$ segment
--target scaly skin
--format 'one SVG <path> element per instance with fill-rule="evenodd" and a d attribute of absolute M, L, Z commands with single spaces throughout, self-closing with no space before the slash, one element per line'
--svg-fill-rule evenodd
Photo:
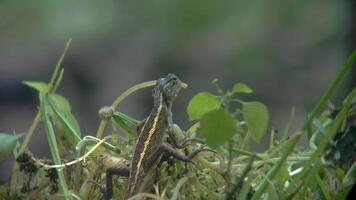
<path fill-rule="evenodd" d="M 171 109 L 173 101 L 174 101 L 180 90 L 182 82 L 174 74 L 169 74 L 164 78 L 159 79 L 153 91 L 154 105 L 152 110 L 141 129 L 131 163 L 130 169 L 126 168 L 109 168 L 107 171 L 107 177 L 106 190 L 104 193 L 105 199 L 109 199 L 113 196 L 112 183 L 112 176 L 114 175 L 129 176 L 127 189 L 123 198 L 126 200 L 138 193 L 143 191 L 144 185 L 142 185 L 144 179 L 148 172 L 157 162 L 164 152 L 175 157 L 180 160 L 187 162 L 192 162 L 191 159 L 198 153 L 208 149 L 202 148 L 197 150 L 187 155 L 186 155 L 175 149 L 184 147 L 178 141 L 173 131 L 173 126 Z M 174 147 L 164 142 L 163 139 L 166 133 L 168 133 L 173 142 Z"/>

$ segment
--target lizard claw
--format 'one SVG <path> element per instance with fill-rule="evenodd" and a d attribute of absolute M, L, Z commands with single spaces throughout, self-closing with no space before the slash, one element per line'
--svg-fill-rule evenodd
<path fill-rule="evenodd" d="M 201 172 L 202 170 L 197 164 L 197 163 L 192 160 L 195 156 L 201 152 L 205 151 L 209 151 L 214 153 L 218 153 L 216 151 L 208 147 L 206 146 L 208 145 L 203 145 L 202 147 L 191 152 L 188 156 L 188 162 L 189 162 L 199 169 Z"/>
<path fill-rule="evenodd" d="M 217 151 L 214 150 L 207 146 L 207 144 L 205 144 L 201 146 L 197 151 L 200 151 L 198 153 L 203 151 L 207 151 L 217 154 Z"/>

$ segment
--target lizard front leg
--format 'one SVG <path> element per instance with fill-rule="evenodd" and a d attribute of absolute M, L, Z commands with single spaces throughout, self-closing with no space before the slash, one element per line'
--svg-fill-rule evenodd
<path fill-rule="evenodd" d="M 179 160 L 180 160 L 184 162 L 189 162 L 193 164 L 197 167 L 198 167 L 196 163 L 191 160 L 199 153 L 203 151 L 212 151 L 211 149 L 203 147 L 195 150 L 191 152 L 187 155 L 179 151 L 170 145 L 166 144 L 162 144 L 161 147 L 162 151 L 163 151 L 169 155 L 170 155 L 174 157 Z"/>
<path fill-rule="evenodd" d="M 167 131 L 170 138 L 172 140 L 173 146 L 179 149 L 185 148 L 189 142 L 193 141 L 195 139 L 189 138 L 184 138 L 181 142 L 174 130 L 173 126 L 172 113 L 170 112 L 168 113 L 167 122 Z"/>

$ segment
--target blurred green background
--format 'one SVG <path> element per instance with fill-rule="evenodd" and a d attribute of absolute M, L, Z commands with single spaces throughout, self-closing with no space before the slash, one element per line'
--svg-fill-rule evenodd
<path fill-rule="evenodd" d="M 82 127 L 82 135 L 94 134 L 99 121 L 97 112 L 100 107 L 111 104 L 116 96 L 134 84 L 164 76 L 169 72 L 173 72 L 189 85 L 188 89 L 182 91 L 173 108 L 174 120 L 184 128 L 189 126 L 186 110 L 187 103 L 194 94 L 200 91 L 214 91 L 212 80 L 217 77 L 222 87 L 227 89 L 237 82 L 244 82 L 253 88 L 255 94 L 240 97 L 247 100 L 259 100 L 267 105 L 271 114 L 270 125 L 279 130 L 283 128 L 292 106 L 296 108 L 296 118 L 292 129 L 296 130 L 336 73 L 345 62 L 347 57 L 355 46 L 355 1 L 316 0 L 302 1 L 292 1 L 276 0 L 269 1 L 225 0 L 156 0 L 147 1 L 83 0 L 72 1 L 66 0 L 59 1 L 47 0 L 28 1 L 22 0 L 0 0 L 0 132 L 26 132 L 36 111 L 37 97 L 35 93 L 21 84 L 21 79 L 48 81 L 56 63 L 68 38 L 73 37 L 72 45 L 62 65 L 65 69 L 64 79 L 58 92 L 66 96 L 72 104 L 73 111 Z M 120 107 L 120 110 L 141 120 L 150 113 L 152 101 L 149 89 L 134 95 Z M 47 140 L 40 127 L 30 145 L 31 150 L 40 158 L 49 156 Z M 8 182 L 12 159 L 0 163 L 0 182 Z M 336 96 L 335 101 L 339 102 L 350 88 L 356 85 L 351 75 L 348 81 Z"/>

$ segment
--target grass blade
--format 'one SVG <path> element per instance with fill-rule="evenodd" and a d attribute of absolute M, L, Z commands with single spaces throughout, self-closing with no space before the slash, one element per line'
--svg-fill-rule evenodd
<path fill-rule="evenodd" d="M 49 145 L 53 161 L 56 165 L 60 165 L 61 164 L 60 157 L 54 132 L 52 122 L 50 121 L 49 112 L 49 103 L 47 98 L 47 94 L 41 94 L 41 102 L 42 106 L 41 107 L 42 117 L 47 135 Z M 66 199 L 68 199 L 69 195 L 68 187 L 67 186 L 63 171 L 59 169 L 57 169 L 60 187 Z"/>
<path fill-rule="evenodd" d="M 312 111 L 311 114 L 307 117 L 303 126 L 302 131 L 306 131 L 310 126 L 313 120 L 316 116 L 319 113 L 326 103 L 336 88 L 344 78 L 347 73 L 351 67 L 352 67 L 356 60 L 356 50 L 353 51 L 353 52 L 346 63 L 343 67 L 339 72 L 337 76 L 331 84 L 326 90 Z M 312 135 L 310 131 L 308 131 L 308 139 L 310 139 Z"/>
<path fill-rule="evenodd" d="M 319 175 L 316 175 L 316 180 L 325 200 L 331 200 L 331 194 L 329 193 L 329 189 L 327 187 L 321 179 Z"/>
<path fill-rule="evenodd" d="M 50 81 L 49 83 L 51 88 L 51 91 L 53 91 L 58 74 L 61 64 L 70 46 L 72 39 L 73 38 L 69 38 L 62 53 L 60 58 L 57 63 L 54 71 Z"/>
<path fill-rule="evenodd" d="M 293 150 L 295 146 L 299 140 L 302 134 L 303 133 L 297 133 L 292 137 L 287 145 L 285 145 L 285 149 L 281 156 L 281 157 L 277 163 L 270 169 L 266 176 L 258 186 L 257 186 L 255 194 L 252 196 L 251 200 L 258 200 L 267 189 L 269 185 L 270 182 L 275 178 L 279 171 L 282 166 L 286 160 L 288 156 Z"/>
<path fill-rule="evenodd" d="M 326 132 L 323 138 L 320 142 L 317 149 L 314 152 L 310 157 L 304 164 L 303 169 L 299 176 L 301 181 L 304 178 L 307 173 L 308 169 L 308 168 L 315 160 L 315 159 L 319 158 L 325 147 L 328 143 L 330 138 L 334 135 L 341 124 L 345 118 L 347 114 L 347 112 L 352 103 L 353 98 L 356 96 L 356 88 L 352 90 L 352 91 L 346 99 L 345 104 L 343 105 L 341 110 L 337 115 L 335 119 L 332 123 L 331 125 Z"/>
<path fill-rule="evenodd" d="M 318 176 L 320 165 L 321 165 L 320 162 L 317 162 L 310 171 L 308 176 L 305 181 L 302 188 L 301 189 L 298 193 L 297 199 L 300 200 L 305 199 L 307 195 L 308 194 L 304 194 L 310 189 L 312 189 L 313 184 L 316 184 L 315 177 Z"/>

